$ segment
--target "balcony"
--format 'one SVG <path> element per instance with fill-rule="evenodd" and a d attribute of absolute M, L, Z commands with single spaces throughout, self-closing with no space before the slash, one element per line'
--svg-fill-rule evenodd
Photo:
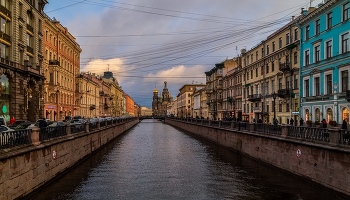
<path fill-rule="evenodd" d="M 34 54 L 34 51 L 32 47 L 28 46 L 27 47 L 27 52 L 33 54 Z"/>
<path fill-rule="evenodd" d="M 109 109 L 110 107 L 106 102 L 104 105 L 104 109 Z"/>
<path fill-rule="evenodd" d="M 49 65 L 56 65 L 60 66 L 60 62 L 56 60 L 49 60 Z"/>
<path fill-rule="evenodd" d="M 279 70 L 283 72 L 289 72 L 291 69 L 291 63 L 281 63 L 279 67 Z"/>
<path fill-rule="evenodd" d="M 283 98 L 290 97 L 291 95 L 291 89 L 282 89 L 278 90 L 278 95 L 277 93 L 278 97 Z"/>
<path fill-rule="evenodd" d="M 27 25 L 27 29 L 29 32 L 34 33 L 34 30 L 32 26 L 28 24 Z"/>
<path fill-rule="evenodd" d="M 227 97 L 227 102 L 232 102 L 233 100 L 233 98 L 231 97 Z"/>
<path fill-rule="evenodd" d="M 11 43 L 11 36 L 5 33 L 1 32 L 0 31 L 1 36 L 0 34 L 0 38 L 6 41 L 7 42 Z"/>
<path fill-rule="evenodd" d="M 218 103 L 222 103 L 223 101 L 223 99 L 222 98 L 218 98 L 217 101 Z"/>
<path fill-rule="evenodd" d="M 214 91 L 211 89 L 207 89 L 206 92 L 206 94 L 210 94 Z"/>
<path fill-rule="evenodd" d="M 249 95 L 248 97 L 248 101 L 255 102 L 256 101 L 260 101 L 262 97 L 261 94 L 252 94 L 254 95 Z"/>
<path fill-rule="evenodd" d="M 10 11 L 5 7 L 1 5 L 0 6 L 0 13 L 1 13 L 10 18 L 11 18 L 11 11 Z"/>
<path fill-rule="evenodd" d="M 216 89 L 217 87 L 217 90 L 222 90 L 223 89 L 223 85 L 217 85 Z"/>
<path fill-rule="evenodd" d="M 99 95 L 102 96 L 104 96 L 104 91 L 99 91 Z"/>
<path fill-rule="evenodd" d="M 96 106 L 95 105 L 91 105 L 90 108 L 90 110 L 92 110 L 96 109 Z"/>

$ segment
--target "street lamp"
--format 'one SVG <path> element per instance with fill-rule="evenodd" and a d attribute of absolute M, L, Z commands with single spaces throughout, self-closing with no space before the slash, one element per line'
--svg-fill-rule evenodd
<path fill-rule="evenodd" d="M 276 114 L 275 103 L 276 105 L 275 101 L 277 97 L 277 94 L 274 92 L 272 95 L 272 96 L 274 100 L 274 119 L 273 124 L 275 124 L 276 116 Z"/>

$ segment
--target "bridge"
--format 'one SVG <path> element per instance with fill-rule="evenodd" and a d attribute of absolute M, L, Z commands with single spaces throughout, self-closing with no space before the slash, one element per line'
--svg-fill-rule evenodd
<path fill-rule="evenodd" d="M 156 119 L 165 120 L 165 117 L 163 116 L 140 116 L 139 119 L 140 121 L 146 119 Z"/>

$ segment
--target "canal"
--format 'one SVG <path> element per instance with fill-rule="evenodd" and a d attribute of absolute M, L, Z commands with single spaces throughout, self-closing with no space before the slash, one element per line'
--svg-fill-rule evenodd
<path fill-rule="evenodd" d="M 315 199 L 322 200 L 348 199 L 341 194 L 295 176 L 281 171 L 273 167 L 230 151 L 155 120 L 150 119 L 141 122 L 128 132 L 110 143 L 62 176 L 40 190 L 32 199 L 40 200 L 57 199 L 76 199 L 80 200 L 111 199 L 227 199 L 247 200 L 268 199 L 301 200 Z"/>

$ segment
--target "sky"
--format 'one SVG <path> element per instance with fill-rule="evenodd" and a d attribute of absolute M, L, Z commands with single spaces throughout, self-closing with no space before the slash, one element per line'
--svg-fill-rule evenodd
<path fill-rule="evenodd" d="M 164 89 L 164 80 L 168 81 L 168 90 L 176 97 L 181 87 L 187 83 L 205 83 L 205 71 L 209 71 L 215 64 L 238 56 L 241 49 L 249 49 L 256 45 L 272 33 L 290 21 L 293 16 L 299 16 L 302 8 L 308 8 L 311 0 L 215 0 L 178 0 L 174 1 L 166 0 L 48 0 L 49 4 L 45 6 L 45 11 L 48 16 L 57 20 L 74 36 L 82 49 L 81 58 L 81 71 L 102 74 L 109 69 L 114 75 L 125 92 L 131 96 L 135 102 L 142 106 L 151 107 L 154 87 L 160 92 Z M 313 0 L 311 6 L 317 6 L 322 0 Z"/>

